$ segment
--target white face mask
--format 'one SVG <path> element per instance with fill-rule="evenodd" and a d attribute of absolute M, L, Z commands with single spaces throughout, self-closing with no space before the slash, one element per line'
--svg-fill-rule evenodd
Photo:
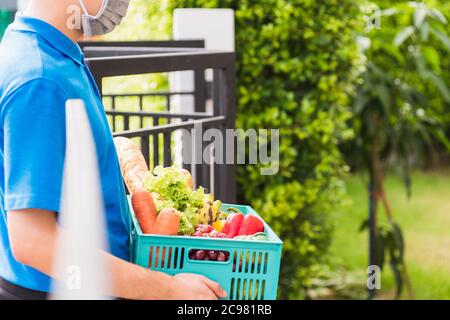
<path fill-rule="evenodd" d="M 130 0 L 104 0 L 100 9 L 96 16 L 89 15 L 89 14 L 83 0 L 79 0 L 81 6 L 84 12 L 81 18 L 82 20 L 82 27 L 83 33 L 87 36 L 97 36 L 106 34 L 114 30 L 121 22 L 127 13 L 130 2 Z"/>

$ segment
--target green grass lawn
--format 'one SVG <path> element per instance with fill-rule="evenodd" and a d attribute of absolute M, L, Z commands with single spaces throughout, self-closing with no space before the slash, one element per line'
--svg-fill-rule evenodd
<path fill-rule="evenodd" d="M 407 198 L 401 179 L 393 174 L 386 179 L 386 192 L 391 203 L 396 221 L 400 223 L 405 234 L 407 263 L 416 299 L 450 299 L 450 171 L 442 172 L 417 172 L 413 174 L 412 198 Z M 367 215 L 367 201 L 366 182 L 361 176 L 353 175 L 346 180 L 350 203 L 341 210 L 335 217 L 336 227 L 332 253 L 336 258 L 336 262 L 350 272 L 360 283 L 364 283 L 366 278 L 367 254 L 367 232 L 359 233 L 358 229 L 362 221 Z M 383 272 L 381 298 L 393 298 L 394 282 L 390 271 L 387 267 Z M 380 220 L 385 220 L 383 209 L 380 213 Z"/>

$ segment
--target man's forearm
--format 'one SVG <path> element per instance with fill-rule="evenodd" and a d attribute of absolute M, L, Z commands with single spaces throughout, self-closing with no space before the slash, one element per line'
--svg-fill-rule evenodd
<path fill-rule="evenodd" d="M 151 271 L 125 261 L 105 253 L 107 261 L 113 280 L 113 294 L 118 297 L 129 299 L 170 299 L 171 297 L 170 286 L 172 282 L 171 276 L 160 272 Z"/>
<path fill-rule="evenodd" d="M 8 213 L 8 228 L 13 251 L 19 261 L 36 269 L 53 278 L 56 276 L 53 269 L 58 232 L 65 232 L 57 228 L 56 219 L 54 213 L 37 210 L 28 210 L 24 212 L 17 211 Z M 170 298 L 170 291 L 171 277 L 163 273 L 151 271 L 125 261 L 111 255 L 111 254 L 99 251 L 99 255 L 106 259 L 106 265 L 109 270 L 112 281 L 112 292 L 106 294 L 121 298 L 132 299 L 159 299 Z"/>

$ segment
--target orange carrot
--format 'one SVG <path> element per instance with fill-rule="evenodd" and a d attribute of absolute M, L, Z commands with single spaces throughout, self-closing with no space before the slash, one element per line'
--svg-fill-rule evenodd
<path fill-rule="evenodd" d="M 132 203 L 133 209 L 138 220 L 140 226 L 144 234 L 154 234 L 156 229 L 157 211 L 151 194 L 144 190 L 140 190 L 135 192 L 132 196 Z"/>
<path fill-rule="evenodd" d="M 170 235 L 174 236 L 178 234 L 178 231 L 180 223 L 180 216 L 178 211 L 172 208 L 163 209 L 159 214 L 156 220 L 156 224 L 155 233 L 158 235 Z"/>
<path fill-rule="evenodd" d="M 155 234 L 160 235 L 177 236 L 180 223 L 180 216 L 178 211 L 172 208 L 162 209 L 159 214 L 156 221 Z M 149 264 L 150 267 L 158 268 L 158 266 L 162 266 L 164 268 L 166 261 L 166 249 L 157 248 L 154 252 L 153 247 L 150 249 Z M 172 253 L 172 248 L 169 248 L 168 255 L 170 264 Z M 153 266 L 152 265 L 152 258 L 155 254 Z"/>

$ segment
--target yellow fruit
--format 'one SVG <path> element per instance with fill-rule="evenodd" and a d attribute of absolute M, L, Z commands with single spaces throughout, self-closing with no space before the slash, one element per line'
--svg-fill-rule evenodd
<path fill-rule="evenodd" d="M 223 229 L 225 222 L 225 220 L 219 220 L 215 222 L 212 225 L 215 230 L 220 233 Z"/>
<path fill-rule="evenodd" d="M 210 222 L 211 224 L 218 220 L 218 216 L 220 209 L 222 205 L 222 202 L 220 200 L 216 200 L 211 206 L 212 214 L 212 218 Z"/>

